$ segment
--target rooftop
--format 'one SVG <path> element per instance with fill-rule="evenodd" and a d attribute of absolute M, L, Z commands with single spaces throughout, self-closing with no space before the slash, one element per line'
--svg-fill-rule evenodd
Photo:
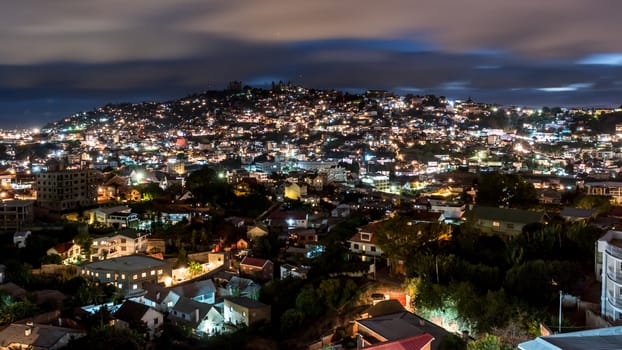
<path fill-rule="evenodd" d="M 152 268 L 158 268 L 168 266 L 167 262 L 146 256 L 136 255 L 130 255 L 89 263 L 81 266 L 90 270 L 103 270 L 124 271 L 128 272 L 142 270 Z"/>

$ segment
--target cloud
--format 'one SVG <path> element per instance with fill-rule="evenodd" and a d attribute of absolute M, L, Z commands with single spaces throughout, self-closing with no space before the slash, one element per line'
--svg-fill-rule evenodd
<path fill-rule="evenodd" d="M 346 0 L 337 1 L 265 0 L 182 0 L 173 2 L 164 0 L 103 1 L 85 0 L 68 0 L 49 2 L 25 0 L 5 3 L 0 18 L 0 63 L 15 64 L 67 61 L 90 62 L 115 62 L 129 60 L 157 60 L 195 57 L 205 52 L 218 52 L 223 47 L 211 41 L 220 39 L 266 43 L 292 43 L 339 38 L 354 39 L 391 39 L 422 42 L 446 52 L 467 52 L 473 50 L 499 50 L 535 57 L 580 57 L 597 52 L 622 52 L 622 43 L 617 35 L 622 29 L 618 16 L 622 9 L 622 3 L 616 0 L 600 0 L 596 5 L 591 0 L 538 0 L 510 1 L 484 0 L 459 1 L 455 0 L 396 0 L 374 1 Z"/>

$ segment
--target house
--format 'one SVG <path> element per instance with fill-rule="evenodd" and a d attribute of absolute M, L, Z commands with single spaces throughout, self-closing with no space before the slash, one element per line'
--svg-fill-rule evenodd
<path fill-rule="evenodd" d="M 169 314 L 168 319 L 175 325 L 182 325 L 190 327 L 195 334 L 200 335 L 206 334 L 211 335 L 224 332 L 224 318 L 221 312 L 214 305 L 203 303 L 187 298 L 182 297 L 174 306 Z"/>
<path fill-rule="evenodd" d="M 335 208 L 331 210 L 331 217 L 340 217 L 344 218 L 349 216 L 351 212 L 351 208 L 350 205 L 346 204 L 340 204 L 335 207 Z"/>
<path fill-rule="evenodd" d="M 144 304 L 138 303 L 127 299 L 114 314 L 115 319 L 114 324 L 115 328 L 122 329 L 131 329 L 135 328 L 142 323 L 146 326 L 149 339 L 152 339 L 156 336 L 158 336 L 163 325 L 164 317 L 163 313 L 155 309 Z"/>
<path fill-rule="evenodd" d="M 348 243 L 350 252 L 357 254 L 361 254 L 364 260 L 365 262 L 367 257 L 380 257 L 383 253 L 382 249 L 377 244 L 377 238 L 376 233 L 383 225 L 384 221 L 375 221 L 358 228 L 358 232 L 347 241 Z"/>
<path fill-rule="evenodd" d="M 266 220 L 269 227 L 282 231 L 286 231 L 287 229 L 302 228 L 309 228 L 309 218 L 308 214 L 304 211 L 300 210 L 276 210 L 269 214 Z"/>
<path fill-rule="evenodd" d="M 25 324 L 21 323 L 13 323 L 0 331 L 0 350 L 19 349 L 53 350 L 63 348 L 73 339 L 77 339 L 86 335 L 86 331 L 48 325 L 36 324 L 29 322 Z"/>
<path fill-rule="evenodd" d="M 584 184 L 587 194 L 587 195 L 596 196 L 601 196 L 610 197 L 612 203 L 618 205 L 622 204 L 622 182 L 589 182 Z"/>
<path fill-rule="evenodd" d="M 518 344 L 518 349 L 523 350 L 564 350 L 587 349 L 622 349 L 622 326 L 616 326 L 614 327 L 602 328 L 563 333 L 537 337 L 536 339 L 524 342 Z"/>
<path fill-rule="evenodd" d="M 116 231 L 106 235 L 94 237 L 92 241 L 91 256 L 91 261 L 101 260 L 147 252 L 149 233 L 132 229 L 128 229 L 121 231 Z"/>
<path fill-rule="evenodd" d="M 61 259 L 63 264 L 77 263 L 82 259 L 81 246 L 72 241 L 70 242 L 60 243 L 51 248 L 47 250 L 47 255 L 59 255 Z"/>
<path fill-rule="evenodd" d="M 397 350 L 401 349 L 416 350 L 431 350 L 431 344 L 434 339 L 432 335 L 425 333 L 424 334 L 393 341 L 382 342 L 377 344 L 365 347 L 365 349 L 384 350 Z"/>
<path fill-rule="evenodd" d="M 147 293 L 129 299 L 146 305 L 162 312 L 169 312 L 181 297 L 169 288 L 164 287 L 157 283 L 143 282 L 143 288 Z"/>
<path fill-rule="evenodd" d="M 8 282 L 1 285 L 0 286 L 0 291 L 1 291 L 7 294 L 16 299 L 21 298 L 26 296 L 27 292 L 25 289 L 12 282 Z"/>
<path fill-rule="evenodd" d="M 395 313 L 387 314 L 373 317 L 355 320 L 353 331 L 359 336 L 364 349 L 372 345 L 387 342 L 395 342 L 421 336 L 417 341 L 411 340 L 418 345 L 422 345 L 421 349 L 429 349 L 434 350 L 438 349 L 443 339 L 451 333 L 429 321 L 407 311 L 403 311 Z M 425 345 L 429 343 L 430 341 L 432 345 Z M 388 349 L 385 347 L 379 349 Z"/>
<path fill-rule="evenodd" d="M 303 244 L 309 243 L 318 242 L 318 235 L 316 229 L 310 228 L 312 229 L 302 229 L 296 230 L 290 235 L 296 242 L 298 244 L 305 245 Z"/>
<path fill-rule="evenodd" d="M 253 280 L 236 276 L 233 276 L 226 284 L 224 288 L 219 288 L 219 295 L 224 296 L 243 296 L 248 297 L 252 299 L 258 299 L 260 294 L 261 286 L 254 282 Z"/>
<path fill-rule="evenodd" d="M 258 258 L 251 257 L 245 256 L 240 263 L 240 274 L 248 276 L 258 279 L 267 280 L 272 280 L 274 273 L 274 264 L 270 260 Z"/>
<path fill-rule="evenodd" d="M 587 222 L 595 218 L 597 214 L 596 210 L 592 209 L 572 208 L 566 207 L 560 212 L 560 216 L 566 220 L 572 222 L 578 222 L 580 221 Z"/>
<path fill-rule="evenodd" d="M 199 302 L 211 304 L 215 304 L 216 287 L 211 279 L 206 279 L 208 280 L 191 281 L 175 287 L 170 289 L 174 292 L 180 296 L 192 299 Z"/>
<path fill-rule="evenodd" d="M 256 225 L 248 227 L 247 234 L 247 238 L 251 239 L 249 240 L 254 240 L 267 235 L 269 232 L 267 228 L 263 225 L 259 224 L 260 225 Z"/>
<path fill-rule="evenodd" d="M 249 248 L 249 243 L 245 240 L 242 238 L 241 238 L 235 243 L 234 248 L 234 249 L 239 250 L 245 250 Z"/>
<path fill-rule="evenodd" d="M 293 265 L 287 264 L 282 264 L 280 267 L 280 277 L 281 279 L 292 278 L 297 278 L 306 279 L 307 275 L 307 274 L 310 269 L 309 267 L 305 266 L 298 267 Z"/>
<path fill-rule="evenodd" d="M 102 207 L 95 209 L 90 212 L 90 223 L 99 223 L 108 227 L 125 228 L 133 228 L 137 227 L 139 219 L 138 215 L 135 213 L 131 213 L 131 208 L 124 206 L 115 206 L 111 207 Z"/>
<path fill-rule="evenodd" d="M 224 304 L 224 322 L 236 325 L 245 325 L 249 327 L 260 322 L 264 322 L 269 323 L 271 319 L 271 307 L 256 300 L 251 299 L 247 297 L 225 297 Z"/>
<path fill-rule="evenodd" d="M 516 236 L 522 233 L 522 230 L 525 225 L 535 223 L 547 223 L 549 219 L 548 215 L 543 212 L 493 207 L 477 206 L 472 207 L 467 216 L 467 221 L 471 222 L 474 227 L 488 234 L 499 234 L 508 237 Z"/>

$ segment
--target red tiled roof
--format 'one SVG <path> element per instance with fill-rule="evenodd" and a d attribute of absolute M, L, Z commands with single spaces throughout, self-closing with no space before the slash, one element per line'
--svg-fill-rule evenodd
<path fill-rule="evenodd" d="M 385 342 L 370 346 L 364 349 L 387 350 L 419 350 L 423 348 L 432 341 L 435 340 L 433 336 L 425 332 L 424 334 L 403 339 L 389 342 Z"/>
<path fill-rule="evenodd" d="M 74 243 L 72 242 L 67 242 L 63 243 L 60 243 L 54 246 L 53 248 L 60 254 L 66 253 L 68 251 L 74 246 Z"/>
<path fill-rule="evenodd" d="M 245 256 L 247 257 L 244 257 L 240 264 L 243 265 L 255 266 L 256 267 L 262 268 L 269 260 L 258 258 L 251 257 Z"/>
<path fill-rule="evenodd" d="M 372 233 L 370 236 L 370 240 L 362 240 L 361 237 L 361 232 L 366 233 L 370 233 L 367 231 L 362 231 L 358 232 L 354 235 L 347 241 L 351 242 L 362 243 L 372 244 L 376 244 L 377 242 L 377 235 L 376 235 Z"/>
<path fill-rule="evenodd" d="M 359 232 L 374 233 L 376 233 L 383 224 L 384 226 L 384 224 L 386 220 L 380 220 L 382 221 L 378 221 L 372 222 L 364 226 L 359 228 Z"/>

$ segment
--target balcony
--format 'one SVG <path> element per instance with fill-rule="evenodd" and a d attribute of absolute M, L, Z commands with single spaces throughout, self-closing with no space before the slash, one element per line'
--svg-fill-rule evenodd
<path fill-rule="evenodd" d="M 618 271 L 616 272 L 612 269 L 609 266 L 607 269 L 607 277 L 612 281 L 618 284 L 622 285 L 622 271 Z"/>
<path fill-rule="evenodd" d="M 607 254 L 613 257 L 618 259 L 622 259 L 622 248 L 616 246 L 611 244 L 608 244 L 606 250 Z"/>
<path fill-rule="evenodd" d="M 609 291 L 607 297 L 607 302 L 616 312 L 621 313 L 622 313 L 622 298 L 619 297 L 617 298 L 613 296 L 611 291 Z"/>

